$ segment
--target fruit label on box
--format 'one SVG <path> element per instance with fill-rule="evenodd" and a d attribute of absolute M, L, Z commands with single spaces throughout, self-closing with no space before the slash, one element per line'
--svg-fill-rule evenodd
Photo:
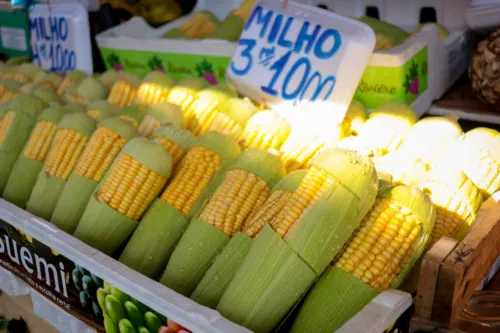
<path fill-rule="evenodd" d="M 50 7 L 40 4 L 35 6 L 29 18 L 33 62 L 44 69 L 56 72 L 65 72 L 77 69 L 91 74 L 93 70 L 92 54 L 90 40 L 88 14 L 81 4 L 74 3 L 72 4 L 57 4 Z"/>
<path fill-rule="evenodd" d="M 25 282 L 34 290 L 40 293 L 63 310 L 85 323 L 99 332 L 126 332 L 161 333 L 167 329 L 167 321 L 166 317 L 136 300 L 103 280 L 98 276 L 53 250 L 48 246 L 6 222 L 0 218 L 0 266 L 11 272 Z"/>
<path fill-rule="evenodd" d="M 247 22 L 227 72 L 228 79 L 236 84 L 241 92 L 258 101 L 273 107 L 288 111 L 299 108 L 308 111 L 310 116 L 324 121 L 324 115 L 341 121 L 353 96 L 375 44 L 375 37 L 371 28 L 360 22 L 318 8 L 289 1 L 262 0 L 257 2 Z"/>

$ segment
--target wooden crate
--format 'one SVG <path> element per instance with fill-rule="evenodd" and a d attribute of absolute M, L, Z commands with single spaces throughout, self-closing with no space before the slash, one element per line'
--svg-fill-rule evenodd
<path fill-rule="evenodd" d="M 415 301 L 415 314 L 411 323 L 410 332 L 426 331 L 441 332 L 461 332 L 457 327 L 457 318 L 460 312 L 466 305 L 474 291 L 483 288 L 485 283 L 490 279 L 498 268 L 498 261 L 500 257 L 500 204 L 491 198 L 482 205 L 476 221 L 467 236 L 460 242 L 450 238 L 443 238 L 434 245 L 423 258 Z"/>

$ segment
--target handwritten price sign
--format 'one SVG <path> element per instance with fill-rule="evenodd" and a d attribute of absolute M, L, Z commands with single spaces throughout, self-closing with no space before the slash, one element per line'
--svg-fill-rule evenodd
<path fill-rule="evenodd" d="M 328 102 L 347 105 L 352 97 L 373 49 L 375 41 L 373 31 L 365 25 L 357 21 L 339 16 L 327 11 L 289 1 L 285 9 L 283 1 L 263 0 L 258 2 L 250 16 L 238 44 L 227 73 L 229 79 L 237 84 L 240 89 L 254 99 L 266 102 L 270 105 L 284 103 L 296 105 L 313 102 Z"/>
<path fill-rule="evenodd" d="M 47 5 L 36 5 L 30 17 L 29 22 L 31 36 L 32 52 L 33 62 L 38 65 L 50 71 L 65 72 L 79 69 L 91 73 L 93 69 L 87 13 L 80 4 L 54 4 L 49 12 Z"/>

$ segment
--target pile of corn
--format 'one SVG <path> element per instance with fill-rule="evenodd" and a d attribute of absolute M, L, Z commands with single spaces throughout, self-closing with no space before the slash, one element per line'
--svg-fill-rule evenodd
<path fill-rule="evenodd" d="M 333 332 L 383 290 L 400 285 L 425 251 L 443 236 L 463 238 L 475 219 L 482 202 L 500 188 L 500 132 L 480 127 L 464 134 L 455 119 L 432 117 L 418 121 L 414 112 L 403 104 L 390 102 L 368 115 L 362 104 L 353 101 L 342 124 L 332 124 L 329 133 L 316 133 L 291 122 L 273 110 L 264 109 L 238 93 L 231 84 L 210 85 L 202 78 L 188 78 L 177 82 L 164 73 L 152 72 L 142 79 L 132 74 L 109 72 L 97 77 L 74 71 L 63 77 L 48 73 L 30 64 L 0 67 L 0 193 L 4 199 L 46 220 L 110 256 L 121 248 L 119 261 L 204 305 L 216 309 L 229 319 L 258 332 L 270 332 L 307 292 L 292 332 Z"/>

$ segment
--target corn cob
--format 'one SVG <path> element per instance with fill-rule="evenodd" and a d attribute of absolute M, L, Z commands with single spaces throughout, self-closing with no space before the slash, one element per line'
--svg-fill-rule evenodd
<path fill-rule="evenodd" d="M 55 136 L 57 125 L 66 113 L 62 107 L 58 106 L 53 106 L 44 110 L 39 116 L 28 141 L 22 153 L 14 164 L 12 171 L 9 177 L 3 193 L 3 198 L 19 207 L 24 209 L 36 182 L 38 175 L 42 169 L 50 147 Z"/>
<path fill-rule="evenodd" d="M 250 249 L 252 242 L 252 238 L 255 238 L 265 224 L 274 220 L 298 186 L 305 174 L 307 170 L 299 170 L 291 173 L 284 177 L 274 186 L 270 196 L 262 206 L 258 209 L 254 209 L 253 214 L 246 219 L 241 232 L 236 233 L 230 240 L 212 264 L 190 297 L 200 304 L 211 308 L 215 308 L 227 287 L 236 273 L 239 267 Z"/>
<path fill-rule="evenodd" d="M 236 97 L 236 91 L 232 86 L 221 84 L 220 85 L 202 90 L 203 91 L 198 92 L 195 99 L 191 105 L 186 111 L 184 115 L 187 120 L 187 127 L 193 134 L 198 135 L 206 133 L 209 129 L 217 113 L 217 108 L 225 101 L 232 97 Z"/>
<path fill-rule="evenodd" d="M 74 102 L 84 103 L 82 98 L 78 96 L 78 88 L 81 82 L 82 81 L 80 81 L 69 85 L 65 90 L 63 95 L 61 95 L 61 99 L 67 103 Z"/>
<path fill-rule="evenodd" d="M 142 104 L 132 104 L 127 106 L 123 107 L 118 110 L 118 114 L 121 118 L 129 123 L 137 129 L 145 117 L 148 109 L 146 105 Z"/>
<path fill-rule="evenodd" d="M 422 190 L 431 198 L 434 204 L 436 212 L 436 220 L 431 237 L 431 246 L 443 237 L 453 237 L 460 240 L 464 237 L 472 224 L 476 220 L 477 214 L 483 200 L 481 192 L 465 174 L 459 170 L 447 168 L 437 168 L 432 171 L 427 178 L 421 185 Z"/>
<path fill-rule="evenodd" d="M 333 147 L 342 149 L 353 150 L 360 154 L 360 155 L 365 156 L 372 158 L 377 158 L 382 155 L 382 151 L 375 149 L 375 150 L 356 136 L 350 136 L 341 140 L 333 145 Z"/>
<path fill-rule="evenodd" d="M 192 221 L 173 252 L 166 269 L 160 281 L 164 285 L 186 296 L 192 293 L 218 254 L 229 241 L 231 237 L 241 229 L 245 220 L 263 205 L 269 196 L 271 189 L 285 174 L 285 170 L 280 159 L 271 153 L 256 149 L 250 149 L 240 154 L 228 167 L 223 176 L 220 184 L 204 206 L 196 219 Z"/>
<path fill-rule="evenodd" d="M 419 121 L 412 127 L 407 136 L 398 149 L 398 151 L 402 151 L 407 153 L 414 159 L 419 159 L 430 167 L 435 167 L 438 162 L 440 157 L 448 147 L 462 135 L 462 130 L 456 121 L 443 117 L 428 117 Z"/>
<path fill-rule="evenodd" d="M 24 63 L 15 68 L 15 70 L 4 73 L 3 78 L 7 79 L 8 78 L 24 83 L 32 82 L 35 76 L 39 73 L 44 71 L 32 63 Z"/>
<path fill-rule="evenodd" d="M 377 192 L 376 172 L 370 159 L 352 151 L 330 148 L 317 155 L 311 162 L 309 169 L 296 190 L 272 223 L 272 228 L 266 224 L 253 243 L 251 248 L 218 304 L 217 309 L 223 316 L 256 332 L 268 332 L 283 318 L 308 289 L 340 251 L 374 203 Z"/>
<path fill-rule="evenodd" d="M 209 85 L 207 81 L 201 78 L 193 77 L 188 77 L 183 79 L 176 83 L 170 90 L 166 101 L 175 104 L 179 106 L 185 115 L 188 109 L 195 99 L 197 92 L 205 88 Z"/>
<path fill-rule="evenodd" d="M 29 199 L 26 204 L 26 209 L 33 214 L 46 220 L 50 220 L 52 214 L 56 204 L 68 179 L 84 149 L 88 139 L 96 127 L 95 120 L 84 113 L 71 113 L 65 115 L 59 124 L 49 152 L 44 163 L 43 169 L 39 174 Z"/>
<path fill-rule="evenodd" d="M 13 167 L 30 135 L 37 118 L 42 110 L 46 108 L 47 104 L 37 97 L 25 95 L 19 95 L 10 102 L 5 105 L 4 116 L 0 126 L 0 193 L 3 193 L 6 184 Z"/>
<path fill-rule="evenodd" d="M 405 138 L 413 125 L 417 121 L 417 117 L 413 110 L 403 103 L 395 102 L 387 102 L 372 112 L 358 135 L 363 142 L 375 150 L 380 150 L 386 153 L 396 150 Z"/>
<path fill-rule="evenodd" d="M 62 230 L 68 233 L 72 234 L 75 230 L 92 195 L 92 194 L 123 147 L 130 139 L 137 135 L 135 128 L 125 121 L 117 117 L 104 120 L 100 122 L 96 131 L 92 134 L 86 147 L 73 172 L 66 183 L 59 199 L 56 205 L 50 221 Z"/>
<path fill-rule="evenodd" d="M 182 113 L 180 109 L 177 105 L 171 103 L 166 102 L 157 104 L 150 106 L 149 110 L 139 126 L 138 130 L 141 135 L 146 137 L 150 137 L 156 129 L 163 125 L 172 124 L 182 129 L 186 128 L 185 127 L 185 120 Z"/>
<path fill-rule="evenodd" d="M 152 71 L 146 75 L 140 85 L 135 99 L 135 103 L 139 103 L 154 104 L 166 101 L 170 88 L 175 84 L 175 80 L 166 74 L 162 72 L 158 71 Z"/>
<path fill-rule="evenodd" d="M 391 175 L 393 179 L 394 184 L 413 186 L 417 186 L 424 178 L 430 167 L 423 161 L 417 158 L 411 151 L 403 150 L 397 150 L 381 157 L 374 158 L 374 162 L 377 170 Z"/>
<path fill-rule="evenodd" d="M 467 176 L 482 192 L 485 199 L 500 189 L 500 133 L 496 130 L 485 128 L 476 128 L 468 132 L 449 147 L 442 157 L 440 164 L 444 166 L 451 165 L 463 171 Z"/>
<path fill-rule="evenodd" d="M 256 1 L 257 0 L 244 0 L 239 7 L 232 11 L 230 13 L 218 26 L 216 30 L 206 36 L 206 39 L 213 39 L 233 41 L 234 42 L 238 40 L 244 28 L 246 22 Z"/>
<path fill-rule="evenodd" d="M 323 275 L 307 296 L 291 331 L 296 332 L 334 332 L 367 304 L 380 292 L 400 285 L 419 258 L 427 250 L 436 214 L 432 202 L 428 196 L 418 189 L 404 186 L 384 188 L 379 194 L 374 207 L 365 217 L 360 227 L 334 263 Z"/>
<path fill-rule="evenodd" d="M 215 30 L 220 22 L 215 15 L 208 11 L 201 11 L 194 14 L 187 20 L 182 24 L 176 28 L 168 31 L 162 35 L 162 38 L 176 38 L 197 39 L 201 39 L 203 38 Z"/>
<path fill-rule="evenodd" d="M 120 73 L 118 76 L 109 93 L 108 102 L 115 104 L 119 107 L 127 106 L 132 103 L 135 99 L 138 89 L 138 88 L 141 83 L 141 79 L 134 74 L 130 73 Z"/>
<path fill-rule="evenodd" d="M 255 105 L 247 98 L 239 99 L 241 98 L 232 98 L 221 104 L 213 121 L 210 126 L 209 130 L 219 132 L 224 134 L 231 135 L 236 138 L 239 138 L 249 119 L 258 111 Z"/>
<path fill-rule="evenodd" d="M 115 105 L 110 103 L 105 100 L 96 100 L 88 105 L 88 107 L 87 114 L 98 121 L 99 121 L 112 117 L 117 113 L 117 109 Z"/>
<path fill-rule="evenodd" d="M 323 147 L 331 145 L 341 140 L 343 136 L 343 127 L 340 125 L 332 124 L 329 129 L 328 138 L 322 135 L 318 135 L 310 132 L 310 130 L 303 130 L 299 129 L 293 130 L 280 148 L 281 157 L 285 165 L 287 172 L 291 172 L 300 169 L 307 168 L 309 162 Z"/>
<path fill-rule="evenodd" d="M 108 70 L 101 75 L 99 76 L 99 80 L 107 87 L 108 87 L 110 90 L 116 81 L 120 73 L 115 70 Z"/>
<path fill-rule="evenodd" d="M 378 19 L 366 16 L 364 16 L 358 19 L 372 28 L 374 32 L 376 37 L 376 41 L 375 50 L 387 50 L 392 48 L 404 42 L 408 38 L 409 34 L 404 30 L 394 25 L 378 20 Z"/>
<path fill-rule="evenodd" d="M 208 196 L 213 192 L 219 181 L 220 170 L 224 170 L 225 166 L 233 160 L 240 152 L 238 145 L 231 138 L 215 132 L 210 132 L 195 139 L 191 147 L 176 169 L 172 180 L 159 198 L 153 204 L 144 217 L 139 228 L 135 232 L 125 248 L 119 260 L 126 265 L 139 272 L 150 277 L 155 277 L 163 271 L 174 248 L 186 228 L 191 217 L 195 216 Z"/>
<path fill-rule="evenodd" d="M 344 128 L 344 132 L 345 136 L 358 135 L 367 119 L 368 115 L 364 105 L 359 102 L 353 99 L 347 111 L 342 124 Z"/>
<path fill-rule="evenodd" d="M 173 167 L 175 168 L 183 158 L 188 150 L 189 150 L 194 143 L 195 137 L 189 131 L 180 129 L 174 125 L 171 124 L 160 127 L 155 131 L 152 136 L 153 140 L 161 144 L 170 155 L 171 155 L 173 163 Z"/>
<path fill-rule="evenodd" d="M 159 144 L 141 137 L 136 137 L 128 142 L 116 159 L 104 178 L 94 192 L 75 231 L 74 236 L 80 239 L 89 245 L 107 254 L 112 254 L 128 239 L 149 207 L 164 186 L 171 173 L 172 161 L 169 154 Z"/>
<path fill-rule="evenodd" d="M 244 148 L 257 148 L 265 150 L 273 149 L 278 150 L 290 134 L 291 128 L 289 124 L 275 112 L 271 111 L 261 111 L 263 112 L 256 113 L 248 122 L 239 139 L 240 145 Z"/>
<path fill-rule="evenodd" d="M 57 93 L 61 96 L 64 94 L 66 89 L 71 85 L 80 81 L 86 77 L 88 75 L 85 73 L 77 70 L 73 70 L 75 71 L 68 72 L 60 84 L 57 89 Z"/>
<path fill-rule="evenodd" d="M 61 105 L 62 101 L 58 95 L 52 90 L 43 86 L 35 85 L 30 93 L 33 96 L 35 96 L 41 99 L 48 104 L 55 105 Z"/>
<path fill-rule="evenodd" d="M 110 89 L 106 86 L 99 80 L 93 77 L 89 76 L 81 80 L 77 85 L 76 91 L 77 95 L 71 99 L 73 101 L 83 103 L 90 103 L 94 101 L 99 100 L 106 99 L 110 93 Z"/>
<path fill-rule="evenodd" d="M 51 90 L 52 91 L 57 92 L 57 88 L 61 83 L 63 79 L 62 78 L 59 74 L 50 72 L 46 73 L 46 72 L 41 71 L 35 77 L 34 76 L 33 83 L 38 84 Z"/>

